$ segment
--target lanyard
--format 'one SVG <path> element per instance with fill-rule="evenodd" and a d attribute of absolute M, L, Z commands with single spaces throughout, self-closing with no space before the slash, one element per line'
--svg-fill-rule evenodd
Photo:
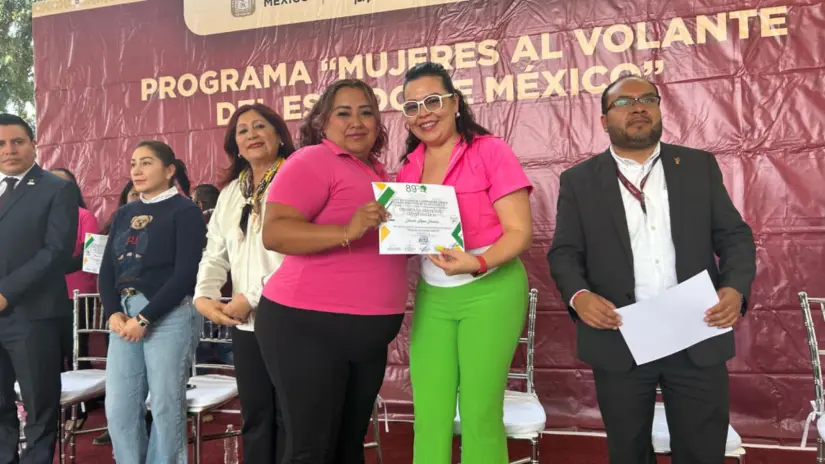
<path fill-rule="evenodd" d="M 617 177 L 621 183 L 626 189 L 640 204 L 642 211 L 646 216 L 646 206 L 643 191 L 646 183 L 656 164 L 659 160 L 661 156 L 657 156 L 652 163 L 650 169 L 641 181 L 639 188 L 632 184 L 621 172 L 618 166 L 616 168 Z"/>

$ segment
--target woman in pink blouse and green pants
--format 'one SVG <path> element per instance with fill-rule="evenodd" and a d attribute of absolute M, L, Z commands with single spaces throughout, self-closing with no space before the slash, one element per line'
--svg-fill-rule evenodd
<path fill-rule="evenodd" d="M 466 251 L 449 250 L 422 260 L 411 333 L 410 363 L 415 413 L 414 464 L 449 464 L 451 460 L 453 424 L 458 397 L 462 427 L 462 464 L 503 464 L 508 462 L 507 445 L 503 421 L 503 401 L 509 368 L 524 325 L 528 294 L 527 276 L 519 255 L 531 246 L 532 224 L 529 200 L 531 185 L 510 147 L 475 122 L 462 94 L 454 86 L 444 68 L 435 63 L 423 63 L 410 69 L 405 78 L 403 110 L 410 130 L 404 164 L 397 177 L 398 182 L 451 185 L 456 189 Z"/>

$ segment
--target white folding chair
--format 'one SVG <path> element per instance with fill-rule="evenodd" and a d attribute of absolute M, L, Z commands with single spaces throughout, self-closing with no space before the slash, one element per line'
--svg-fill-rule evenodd
<path fill-rule="evenodd" d="M 380 427 L 378 412 L 382 400 L 379 394 L 374 403 L 373 410 L 371 417 L 371 422 L 373 430 L 373 440 L 364 444 L 364 449 L 376 449 L 376 460 L 377 464 L 383 464 L 383 457 L 381 445 L 380 432 L 379 425 Z"/>
<path fill-rule="evenodd" d="M 234 372 L 234 365 L 220 364 L 198 363 L 193 355 L 192 366 L 192 374 L 188 382 L 191 387 L 187 391 L 186 397 L 187 403 L 187 412 L 193 421 L 193 436 L 190 440 L 193 445 L 193 463 L 201 464 L 203 442 L 239 436 L 242 430 L 207 435 L 203 433 L 203 418 L 205 414 L 212 412 L 236 399 L 238 395 L 238 389 L 236 380 L 234 376 L 208 373 L 199 375 L 198 369 L 216 370 Z M 230 327 L 216 325 L 209 320 L 203 319 L 198 343 L 231 344 L 232 340 Z"/>
<path fill-rule="evenodd" d="M 813 375 L 814 392 L 815 396 L 811 402 L 812 410 L 805 421 L 801 445 L 802 449 L 807 445 L 807 441 L 810 425 L 815 422 L 817 431 L 817 463 L 825 463 L 825 422 L 821 418 L 825 412 L 825 401 L 823 397 L 823 380 L 820 356 L 825 355 L 825 350 L 819 350 L 814 326 L 811 305 L 812 303 L 819 305 L 819 310 L 825 320 L 825 298 L 810 298 L 806 292 L 799 292 L 798 294 L 810 352 Z"/>
<path fill-rule="evenodd" d="M 505 391 L 504 406 L 504 424 L 507 438 L 517 440 L 528 440 L 531 444 L 531 456 L 516 460 L 509 464 L 539 464 L 539 440 L 546 424 L 546 413 L 534 390 L 535 324 L 538 292 L 535 288 L 529 292 L 529 300 L 527 330 L 527 336 L 519 338 L 519 344 L 526 345 L 526 365 L 523 372 L 512 372 L 508 375 L 509 379 L 525 381 L 526 385 L 525 391 L 517 391 L 509 390 Z M 460 416 L 457 408 L 454 423 L 454 432 L 460 436 L 461 428 Z"/>
<path fill-rule="evenodd" d="M 665 406 L 663 402 L 657 401 L 654 411 L 654 416 L 652 432 L 652 442 L 655 454 L 667 456 L 671 454 L 670 434 L 666 418 Z M 744 464 L 745 461 L 746 451 L 742 445 L 742 440 L 740 436 L 729 423 L 725 451 L 725 457 L 728 459 L 734 459 L 738 462 Z M 661 395 L 661 388 L 657 387 L 657 395 Z"/>
<path fill-rule="evenodd" d="M 214 411 L 238 397 L 238 390 L 235 377 L 216 374 L 198 374 L 198 369 L 234 371 L 234 366 L 226 364 L 220 364 L 198 363 L 193 360 L 191 376 L 188 383 L 192 386 L 187 392 L 188 413 L 193 419 L 194 463 L 199 464 L 202 458 L 202 442 L 226 438 L 241 435 L 241 430 L 217 434 L 204 435 L 202 431 L 203 417 L 207 412 Z M 208 320 L 204 320 L 199 342 L 206 343 L 231 344 L 231 328 L 217 325 Z M 373 440 L 364 444 L 365 449 L 376 449 L 378 464 L 383 464 L 378 415 L 378 406 L 380 398 L 374 404 L 371 420 L 373 427 Z M 221 411 L 216 412 L 228 412 L 237 413 L 237 411 Z M 229 300 L 224 298 L 224 303 Z M 262 375 L 267 375 L 265 371 Z"/>
<path fill-rule="evenodd" d="M 106 431 L 106 426 L 91 429 L 79 430 L 77 426 L 78 408 L 82 403 L 105 396 L 105 369 L 79 369 L 80 362 L 106 362 L 106 357 L 80 356 L 80 337 L 101 334 L 109 336 L 108 323 L 98 294 L 82 294 L 75 290 L 73 296 L 73 339 L 72 370 L 61 373 L 61 384 L 60 413 L 58 421 L 58 429 L 59 463 L 64 463 L 66 459 L 65 446 L 69 443 L 69 463 L 75 463 L 76 435 Z M 67 410 L 71 411 L 72 428 L 66 429 L 67 420 L 66 415 Z M 15 383 L 15 389 L 19 401 L 22 401 L 19 384 Z M 21 442 L 25 442 L 25 437 L 21 435 Z"/>

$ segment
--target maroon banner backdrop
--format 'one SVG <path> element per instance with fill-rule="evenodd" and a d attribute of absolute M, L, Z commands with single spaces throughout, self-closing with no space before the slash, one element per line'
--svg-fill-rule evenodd
<path fill-rule="evenodd" d="M 284 115 L 293 131 L 325 85 L 341 77 L 361 77 L 377 89 L 391 138 L 387 165 L 396 172 L 405 136 L 404 119 L 398 111 L 403 70 L 428 58 L 449 65 L 461 89 L 471 96 L 479 122 L 510 143 L 536 187 L 533 199 L 535 246 L 525 255 L 532 286 L 540 290 L 536 362 L 537 391 L 548 413 L 548 428 L 602 428 L 589 367 L 576 361 L 574 327 L 550 278 L 545 256 L 553 234 L 559 173 L 607 147 L 608 140 L 599 123 L 599 94 L 608 82 L 625 71 L 645 74 L 661 85 L 665 141 L 709 150 L 718 157 L 732 199 L 754 230 L 758 248 L 758 273 L 749 314 L 736 326 L 737 356 L 731 363 L 731 423 L 745 438 L 797 443 L 814 394 L 809 354 L 796 293 L 801 290 L 825 297 L 825 190 L 822 185 L 825 157 L 825 5 L 821 0 L 719 0 L 618 2 L 603 0 L 405 0 L 392 5 L 357 0 L 324 7 L 316 0 L 108 0 L 85 1 L 42 0 L 34 20 L 39 157 L 45 167 L 67 167 L 77 174 L 88 202 L 103 222 L 113 213 L 118 194 L 128 178 L 129 157 L 138 140 L 159 139 L 168 142 L 187 163 L 195 182 L 216 183 L 228 161 L 221 148 L 225 123 L 235 107 L 250 99 L 265 102 Z M 392 346 L 386 385 L 408 392 L 408 324 Z"/>

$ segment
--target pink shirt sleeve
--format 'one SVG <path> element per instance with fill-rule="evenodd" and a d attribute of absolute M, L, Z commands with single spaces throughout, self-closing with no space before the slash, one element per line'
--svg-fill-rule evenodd
<path fill-rule="evenodd" d="M 485 145 L 481 151 L 488 179 L 490 183 L 489 196 L 493 202 L 509 194 L 524 188 L 528 188 L 528 194 L 532 192 L 533 186 L 523 170 L 517 157 L 508 144 L 500 139 L 491 137 L 485 141 Z"/>
<path fill-rule="evenodd" d="M 98 234 L 100 231 L 100 227 L 98 221 L 96 217 L 91 211 L 85 210 L 83 214 L 79 217 L 80 231 L 83 233 L 84 237 L 86 233 Z"/>
<path fill-rule="evenodd" d="M 328 181 L 323 178 L 322 167 L 323 163 L 313 163 L 311 153 L 299 152 L 287 160 L 274 179 L 267 198 L 267 203 L 281 203 L 292 207 L 300 211 L 310 222 L 314 219 L 327 203 L 330 187 Z"/>

